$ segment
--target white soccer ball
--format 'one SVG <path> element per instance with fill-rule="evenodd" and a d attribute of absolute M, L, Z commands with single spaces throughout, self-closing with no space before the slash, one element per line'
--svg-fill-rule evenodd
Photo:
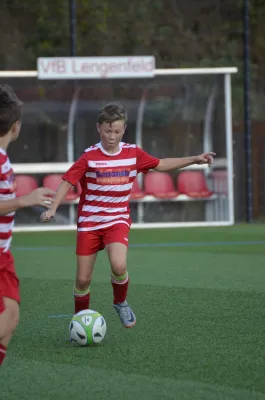
<path fill-rule="evenodd" d="M 87 309 L 75 314 L 70 322 L 69 327 L 70 341 L 75 342 L 81 346 L 91 345 L 98 344 L 102 342 L 106 334 L 106 328 L 107 330 L 106 322 L 103 316 L 99 313 L 95 311 Z"/>

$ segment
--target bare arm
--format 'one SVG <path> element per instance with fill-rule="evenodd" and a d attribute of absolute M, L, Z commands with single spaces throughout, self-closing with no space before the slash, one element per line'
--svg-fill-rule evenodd
<path fill-rule="evenodd" d="M 191 165 L 198 164 L 207 164 L 211 165 L 213 161 L 213 156 L 215 156 L 215 153 L 211 152 L 207 153 L 204 153 L 200 155 L 196 156 L 187 157 L 179 158 L 169 158 L 161 159 L 158 165 L 155 169 L 156 170 L 162 172 L 170 171 L 171 170 L 183 168 Z"/>
<path fill-rule="evenodd" d="M 64 175 L 62 182 L 59 186 L 57 190 L 56 195 L 53 201 L 52 207 L 46 212 L 41 215 L 41 221 L 44 222 L 48 221 L 52 219 L 56 213 L 57 209 L 62 202 L 65 198 L 68 191 L 71 187 L 76 185 L 79 180 L 83 177 L 86 172 L 88 163 L 86 153 L 84 153 L 70 168 Z"/>
<path fill-rule="evenodd" d="M 0 201 L 0 215 L 5 215 L 9 213 L 13 212 L 21 208 L 32 207 L 30 206 L 38 205 L 49 208 L 52 202 L 51 196 L 55 193 L 49 189 L 45 188 L 38 188 L 32 192 L 28 195 L 8 200 L 4 200 Z"/>
<path fill-rule="evenodd" d="M 24 198 L 24 195 L 23 197 L 11 199 L 12 200 L 4 200 L 0 201 L 0 215 L 5 215 L 9 213 L 13 212 L 21 208 L 28 207 Z"/>
<path fill-rule="evenodd" d="M 195 157 L 186 157 L 182 158 L 169 158 L 161 159 L 158 165 L 155 169 L 156 170 L 162 172 L 178 169 L 195 164 Z"/>
<path fill-rule="evenodd" d="M 55 199 L 54 197 L 53 203 L 49 211 L 55 214 L 57 210 L 57 209 L 64 200 L 66 196 L 68 191 L 72 186 L 72 184 L 66 181 L 63 181 L 59 186 L 56 192 Z"/>
<path fill-rule="evenodd" d="M 66 196 L 68 191 L 72 186 L 72 184 L 68 182 L 63 180 L 61 184 L 60 184 L 58 188 L 54 199 L 52 205 L 49 210 L 41 214 L 41 221 L 43 222 L 51 220 L 54 217 L 56 213 L 57 209 L 64 200 Z"/>

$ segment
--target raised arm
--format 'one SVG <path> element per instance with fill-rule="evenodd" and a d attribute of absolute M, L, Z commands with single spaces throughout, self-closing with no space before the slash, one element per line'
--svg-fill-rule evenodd
<path fill-rule="evenodd" d="M 180 169 L 191 165 L 198 164 L 206 164 L 211 165 L 213 161 L 213 156 L 214 158 L 215 154 L 216 153 L 210 152 L 195 156 L 179 158 L 170 158 L 160 159 L 159 163 L 154 169 L 157 171 L 164 172 L 176 169 Z"/>

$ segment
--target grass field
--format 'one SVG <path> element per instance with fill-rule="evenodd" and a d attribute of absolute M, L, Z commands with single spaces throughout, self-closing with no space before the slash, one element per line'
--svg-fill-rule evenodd
<path fill-rule="evenodd" d="M 7 359 L 0 373 L 0 400 L 57 400 L 72 399 L 115 400 L 151 400 L 162 399 L 199 400 L 234 399 L 242 400 L 265 399 L 265 226 L 249 226 L 242 225 L 231 228 L 131 231 L 129 258 L 128 263 L 131 280 L 128 299 L 137 316 L 137 325 L 128 331 L 122 327 L 112 307 L 112 292 L 109 280 L 109 269 L 105 253 L 101 253 L 98 258 L 93 280 L 91 308 L 103 313 L 107 323 L 107 335 L 102 345 L 90 348 L 80 348 L 66 341 L 69 317 L 63 316 L 73 311 L 72 287 L 75 273 L 75 232 L 32 234 L 18 234 L 14 236 L 13 250 L 19 275 L 21 279 L 21 322 L 9 350 Z"/>

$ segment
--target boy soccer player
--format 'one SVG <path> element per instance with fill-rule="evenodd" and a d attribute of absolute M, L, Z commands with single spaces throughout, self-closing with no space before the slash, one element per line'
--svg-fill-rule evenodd
<path fill-rule="evenodd" d="M 212 164 L 214 153 L 206 153 L 193 157 L 159 159 L 149 155 L 134 144 L 125 144 L 122 140 L 126 127 L 127 119 L 127 112 L 119 103 L 109 103 L 98 114 L 97 127 L 100 137 L 100 143 L 90 147 L 81 156 L 63 176 L 63 181 L 59 187 L 51 209 L 41 215 L 41 221 L 47 221 L 54 217 L 57 209 L 64 199 L 70 187 L 80 182 L 82 189 L 78 208 L 77 239 L 76 251 L 77 257 L 77 269 L 74 289 L 75 307 L 75 313 L 89 308 L 90 294 L 90 287 L 94 265 L 98 251 L 106 248 L 111 268 L 111 280 L 114 298 L 113 304 L 123 325 L 127 328 L 134 327 L 137 318 L 126 301 L 129 279 L 127 269 L 127 257 L 128 237 L 131 223 L 129 211 L 129 200 L 134 180 L 139 172 L 147 173 L 151 169 L 159 171 L 168 171 L 188 166 L 194 164 Z"/>
<path fill-rule="evenodd" d="M 19 288 L 19 281 L 15 271 L 14 262 L 10 249 L 12 237 L 12 229 L 14 224 L 15 210 L 22 208 L 37 205 L 48 207 L 51 202 L 51 197 L 54 193 L 48 189 L 40 188 L 25 196 L 16 199 L 15 191 L 16 187 L 13 171 L 8 157 L 6 151 L 10 143 L 18 138 L 21 126 L 22 104 L 9 86 L 0 86 L 0 365 L 3 363 L 10 340 L 19 320 L 19 305 L 20 301 Z"/>

